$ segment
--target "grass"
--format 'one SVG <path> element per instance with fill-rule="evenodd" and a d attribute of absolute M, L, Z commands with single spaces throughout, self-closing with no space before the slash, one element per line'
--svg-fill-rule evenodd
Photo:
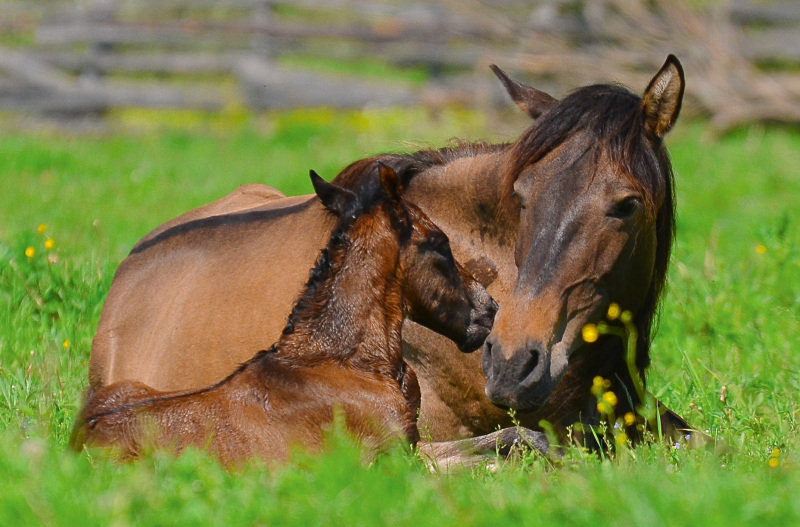
<path fill-rule="evenodd" d="M 71 136 L 55 132 L 0 132 L 0 405 L 0 525 L 326 524 L 369 525 L 516 524 L 595 525 L 791 525 L 800 521 L 798 458 L 800 371 L 800 197 L 800 132 L 752 127 L 722 138 L 711 138 L 702 123 L 681 123 L 670 138 L 678 196 L 678 235 L 648 383 L 656 395 L 728 448 L 688 450 L 657 444 L 644 445 L 599 459 L 573 449 L 559 463 L 527 454 L 491 470 L 480 468 L 451 475 L 429 475 L 417 460 L 402 451 L 391 452 L 365 467 L 358 450 L 334 433 L 329 453 L 312 459 L 299 455 L 290 466 L 272 471 L 256 464 L 229 474 L 199 451 L 176 458 L 156 454 L 122 467 L 104 459 L 64 451 L 85 382 L 91 340 L 114 269 L 133 244 L 151 228 L 185 210 L 220 197 L 242 183 L 262 181 L 289 193 L 308 192 L 307 169 L 313 167 L 329 179 L 349 161 L 375 152 L 408 148 L 398 138 L 439 145 L 451 136 L 486 138 L 498 126 L 473 113 L 453 109 L 432 116 L 421 110 L 377 110 L 365 112 L 304 111 L 254 116 L 230 108 L 220 115 L 126 112 L 112 116 L 120 129 L 110 134 Z"/>

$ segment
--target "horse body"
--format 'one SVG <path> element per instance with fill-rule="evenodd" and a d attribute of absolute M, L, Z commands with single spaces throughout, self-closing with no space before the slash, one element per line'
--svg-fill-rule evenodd
<path fill-rule="evenodd" d="M 139 243 L 119 267 L 105 304 L 93 344 L 93 359 L 90 364 L 90 386 L 95 389 L 122 380 L 136 380 L 160 390 L 173 390 L 202 387 L 217 381 L 258 350 L 267 348 L 278 339 L 293 304 L 300 293 L 314 260 L 330 236 L 335 222 L 317 199 L 307 195 L 301 200 L 283 199 L 261 207 L 195 220 L 172 228 Z M 188 360 L 196 364 L 190 373 L 183 366 Z"/>
<path fill-rule="evenodd" d="M 430 317 L 444 307 L 446 313 L 471 315 L 475 290 L 462 280 L 445 236 L 416 207 L 400 202 L 401 183 L 390 168 L 380 165 L 384 199 L 374 206 L 371 190 L 366 197 L 316 180 L 315 186 L 326 207 L 339 215 L 339 221 L 277 343 L 270 350 L 260 352 L 224 380 L 205 388 L 178 392 L 163 392 L 136 381 L 122 381 L 102 388 L 90 397 L 78 420 L 71 444 L 77 449 L 84 444 L 117 446 L 122 458 L 135 457 L 148 447 L 171 448 L 179 451 L 188 446 L 206 447 L 228 465 L 256 455 L 268 460 L 285 460 L 293 443 L 314 451 L 322 447 L 324 426 L 333 422 L 336 407 L 342 409 L 347 429 L 364 444 L 377 449 L 398 436 L 414 443 L 418 439 L 416 420 L 421 398 L 415 373 L 402 359 L 401 325 L 408 308 L 403 292 L 409 276 L 426 274 L 430 283 L 440 278 L 449 284 L 450 297 L 462 297 L 458 304 L 440 293 L 423 301 Z M 198 360 L 188 360 L 183 366 L 191 372 Z M 492 322 L 486 321 L 482 341 Z M 472 328 L 465 324 L 461 331 L 468 333 Z M 358 199 L 357 207 L 348 203 Z"/>
<path fill-rule="evenodd" d="M 545 418 L 559 430 L 577 421 L 591 422 L 598 417 L 590 390 L 594 375 L 614 380 L 614 389 L 630 408 L 638 402 L 624 396 L 634 392 L 620 342 L 607 338 L 590 347 L 583 344 L 579 335 L 582 324 L 598 320 L 612 300 L 633 311 L 640 334 L 638 364 L 641 373 L 647 365 L 650 333 L 667 265 L 674 218 L 670 164 L 661 140 L 678 115 L 684 80 L 677 60 L 671 56 L 640 98 L 622 89 L 603 86 L 583 88 L 581 104 L 569 111 L 575 97 L 560 102 L 495 70 L 518 106 L 535 119 L 532 126 L 512 145 L 467 144 L 404 155 L 384 155 L 354 163 L 336 179 L 341 186 L 354 189 L 367 184 L 353 168 L 378 159 L 407 173 L 405 198 L 418 206 L 448 235 L 455 258 L 486 287 L 500 305 L 499 316 L 482 354 L 456 354 L 450 341 L 409 320 L 404 325 L 404 355 L 418 375 L 422 396 L 420 425 L 424 435 L 438 442 L 482 434 L 511 424 L 505 408 L 518 408 L 517 417 L 524 426 L 535 428 Z M 174 261 L 169 243 L 186 244 L 181 227 L 162 233 L 162 241 L 133 254 L 120 267 L 106 302 L 93 346 L 91 385 L 96 388 L 123 378 L 142 379 L 142 368 L 169 369 L 172 363 L 192 357 L 205 337 L 186 331 L 185 341 L 169 338 L 174 326 L 131 314 L 133 293 L 146 291 L 147 312 L 161 313 L 160 303 L 177 295 L 174 285 L 158 291 L 147 284 L 191 276 L 178 303 L 188 308 L 175 327 L 188 326 L 198 306 L 217 304 L 228 295 L 251 299 L 251 314 L 288 312 L 291 295 L 300 289 L 302 269 L 308 267 L 329 228 L 316 226 L 312 206 L 288 214 L 304 233 L 300 238 L 287 238 L 272 220 L 259 225 L 259 234 L 242 222 L 217 241 L 194 241 L 203 247 L 196 261 L 183 267 Z M 240 239 L 245 231 L 272 243 L 291 240 L 296 260 L 263 251 L 249 260 L 248 274 L 281 285 L 288 293 L 254 300 L 250 285 L 226 277 L 236 273 L 221 258 L 228 250 L 229 238 Z M 245 316 L 219 307 L 219 324 L 205 326 L 210 336 L 229 339 L 225 349 L 209 363 L 232 364 L 245 358 L 255 343 Z M 171 372 L 158 379 L 165 386 L 180 388 L 198 385 L 199 375 Z M 162 338 L 158 355 L 142 357 L 136 339 L 149 332 Z M 207 272 L 222 281 L 199 284 L 191 265 L 210 267 L 209 261 L 221 264 Z M 689 427 L 680 417 L 666 411 L 662 425 L 666 432 Z M 631 164 L 625 154 L 632 145 L 642 154 Z M 109 337 L 133 320 L 126 338 Z M 247 212 L 219 216 L 217 222 L 247 217 Z M 107 368 L 119 359 L 128 361 L 126 368 Z M 603 127 L 606 118 L 614 117 L 622 125 Z M 198 292 L 206 287 L 210 293 L 201 300 Z M 621 99 L 624 109 L 612 107 Z"/>

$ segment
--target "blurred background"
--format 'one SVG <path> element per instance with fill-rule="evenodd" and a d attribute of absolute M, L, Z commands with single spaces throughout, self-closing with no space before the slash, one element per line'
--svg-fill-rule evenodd
<path fill-rule="evenodd" d="M 215 112 L 235 108 L 254 110 L 323 106 L 361 108 L 388 106 L 426 106 L 434 109 L 457 103 L 480 109 L 509 103 L 487 66 L 494 62 L 521 79 L 559 97 L 580 84 L 615 81 L 641 91 L 669 52 L 680 57 L 688 78 L 686 109 L 690 115 L 706 116 L 714 129 L 723 130 L 755 122 L 800 123 L 800 2 L 749 0 L 537 0 L 439 0 L 435 2 L 379 0 L 150 0 L 0 1 L 0 110 L 49 119 L 95 119 L 121 108 L 172 108 Z"/>

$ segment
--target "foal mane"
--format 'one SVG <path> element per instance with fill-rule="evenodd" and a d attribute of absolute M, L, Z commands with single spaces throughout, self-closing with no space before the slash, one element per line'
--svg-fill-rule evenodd
<path fill-rule="evenodd" d="M 640 338 L 637 344 L 637 366 L 641 373 L 648 364 L 652 330 L 656 323 L 659 301 L 666 282 L 667 269 L 675 232 L 674 178 L 669 157 L 662 141 L 646 133 L 641 98 L 620 86 L 601 84 L 580 88 L 557 103 L 524 132 L 511 148 L 513 169 L 507 176 L 513 180 L 528 166 L 538 161 L 578 132 L 586 133 L 590 142 L 599 146 L 594 152 L 605 151 L 618 169 L 617 173 L 626 178 L 643 194 L 646 212 L 655 217 L 657 246 L 653 275 L 643 308 L 637 313 L 635 321 Z M 505 184 L 505 188 L 511 188 L 512 181 Z"/>

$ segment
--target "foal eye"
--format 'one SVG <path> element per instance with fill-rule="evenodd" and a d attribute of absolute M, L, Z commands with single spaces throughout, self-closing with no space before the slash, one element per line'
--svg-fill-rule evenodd
<path fill-rule="evenodd" d="M 448 239 L 442 234 L 440 235 L 435 235 L 430 237 L 425 245 L 428 250 L 435 252 L 441 256 L 449 258 L 451 253 Z"/>
<path fill-rule="evenodd" d="M 625 219 L 634 214 L 641 204 L 640 198 L 630 196 L 614 204 L 609 212 L 609 216 L 621 219 Z"/>

